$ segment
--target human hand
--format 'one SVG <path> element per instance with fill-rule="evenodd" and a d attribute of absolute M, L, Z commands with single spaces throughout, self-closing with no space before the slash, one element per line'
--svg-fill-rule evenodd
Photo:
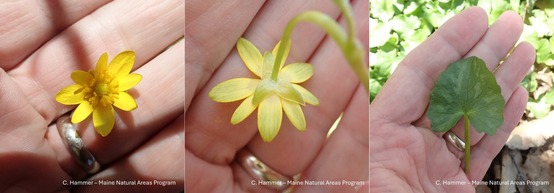
<path fill-rule="evenodd" d="M 498 154 L 514 127 L 518 124 L 527 103 L 527 91 L 519 85 L 533 63 L 535 58 L 534 49 L 529 43 L 523 42 L 516 46 L 508 57 L 504 58 L 516 43 L 522 31 L 522 19 L 514 12 L 505 12 L 492 26 L 488 27 L 487 15 L 481 8 L 472 7 L 455 16 L 443 25 L 428 39 L 406 56 L 371 105 L 370 130 L 371 145 L 370 152 L 370 164 L 371 190 L 377 192 L 476 192 L 471 180 L 481 180 L 486 172 L 493 158 Z M 426 113 L 430 93 L 440 73 L 445 70 L 450 63 L 469 56 L 477 56 L 484 60 L 489 70 L 493 71 L 506 103 L 504 114 L 504 122 L 495 135 L 489 136 L 471 129 L 471 162 L 469 174 L 465 174 L 460 159 L 464 154 L 443 138 L 443 134 L 432 132 Z M 463 122 L 459 121 L 451 131 L 459 137 L 464 136 Z M 470 182 L 465 185 L 445 185 L 445 181 L 454 182 Z M 505 61 L 497 67 L 501 60 Z"/>
<path fill-rule="evenodd" d="M 307 106 L 303 108 L 307 123 L 307 129 L 302 132 L 295 129 L 289 121 L 283 120 L 280 131 L 271 143 L 263 142 L 258 133 L 256 117 L 252 115 L 238 125 L 230 125 L 230 117 L 240 102 L 225 104 L 215 102 L 208 97 L 208 92 L 217 84 L 228 79 L 242 77 L 255 77 L 246 67 L 234 48 L 239 37 L 245 37 L 263 52 L 271 49 L 279 40 L 284 27 L 289 20 L 302 11 L 311 10 L 319 10 L 337 19 L 339 11 L 331 1 L 225 1 L 207 1 L 194 0 L 186 2 L 186 91 L 185 105 L 186 117 L 185 130 L 186 192 L 271 192 L 267 187 L 252 185 L 253 178 L 237 163 L 237 152 L 245 148 L 276 171 L 289 177 L 301 173 L 301 180 L 352 180 L 365 182 L 368 178 L 368 95 L 349 67 L 336 44 L 324 35 L 324 31 L 309 24 L 300 24 L 293 32 L 291 52 L 287 63 L 305 61 L 313 65 L 315 72 L 311 79 L 301 84 L 319 98 L 321 104 L 317 107 Z M 367 1 L 357 0 L 352 3 L 356 14 L 359 38 L 367 44 L 368 24 L 368 8 Z M 351 192 L 355 191 L 355 186 L 299 186 L 294 189 L 300 192 L 317 190 Z M 335 132 L 327 139 L 327 131 L 341 112 L 345 112 L 341 122 Z"/>
<path fill-rule="evenodd" d="M 0 184 L 0 192 L 68 192 L 71 180 L 120 180 L 175 181 L 176 185 L 162 186 L 74 186 L 72 192 L 142 192 L 179 191 L 183 189 L 183 174 L 184 160 L 182 152 L 184 119 L 183 110 L 184 103 L 183 72 L 184 27 L 183 2 L 178 0 L 158 1 L 13 1 L 0 3 L 0 69 Z M 73 70 L 91 70 L 103 52 L 108 52 L 110 60 L 122 50 L 134 50 L 137 56 L 132 71 L 142 74 L 143 80 L 129 92 L 136 100 L 138 108 L 132 112 L 116 111 L 116 124 L 109 136 L 103 137 L 96 133 L 89 118 L 80 124 L 78 130 L 87 147 L 103 167 L 100 172 L 90 176 L 76 163 L 64 146 L 55 125 L 57 118 L 77 107 L 61 105 L 54 100 L 55 95 L 63 88 L 73 83 L 69 76 Z"/>

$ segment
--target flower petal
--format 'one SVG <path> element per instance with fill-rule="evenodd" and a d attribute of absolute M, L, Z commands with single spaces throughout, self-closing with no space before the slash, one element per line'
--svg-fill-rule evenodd
<path fill-rule="evenodd" d="M 281 71 L 279 74 L 279 78 L 282 80 L 294 83 L 299 83 L 303 82 L 307 80 L 313 75 L 314 71 L 314 69 L 312 65 L 307 63 L 294 63 L 292 64 L 286 65 Z"/>
<path fill-rule="evenodd" d="M 284 111 L 288 118 L 291 122 L 298 130 L 303 131 L 306 129 L 306 123 L 304 115 L 302 110 L 299 104 L 297 103 L 291 102 L 287 100 L 281 100 L 282 106 Z"/>
<path fill-rule="evenodd" d="M 247 40 L 243 38 L 239 38 L 237 42 L 237 49 L 240 56 L 249 70 L 259 77 L 261 77 L 261 74 L 262 56 L 258 49 L 250 42 Z"/>
<path fill-rule="evenodd" d="M 137 85 L 142 79 L 142 75 L 133 73 L 134 74 L 130 74 L 122 76 L 121 76 L 117 79 L 119 84 L 119 91 L 125 91 L 129 90 L 133 87 Z"/>
<path fill-rule="evenodd" d="M 275 61 L 274 55 L 273 55 L 269 52 L 265 52 L 264 54 L 262 70 L 262 78 L 270 77 L 273 70 L 273 66 Z"/>
<path fill-rule="evenodd" d="M 302 105 L 306 105 L 305 104 L 304 98 L 301 93 L 294 88 L 291 83 L 284 81 L 280 81 L 278 84 L 276 92 L 276 94 L 280 96 L 281 98 L 286 99 L 290 101 L 298 103 Z"/>
<path fill-rule="evenodd" d="M 290 84 L 300 93 L 301 93 L 303 98 L 306 103 L 316 106 L 319 105 L 319 101 L 318 98 L 309 91 L 301 86 L 296 84 Z"/>
<path fill-rule="evenodd" d="M 99 134 L 103 137 L 107 136 L 111 131 L 114 125 L 115 121 L 115 115 L 114 110 L 112 106 L 103 106 L 99 105 L 93 112 L 93 123 L 96 130 Z"/>
<path fill-rule="evenodd" d="M 113 105 L 120 109 L 125 111 L 129 111 L 133 110 L 137 108 L 137 106 L 136 102 L 132 96 L 125 92 L 119 92 L 118 96 L 119 97 L 114 100 L 114 104 Z"/>
<path fill-rule="evenodd" d="M 255 110 L 257 106 L 253 105 L 252 100 L 253 96 L 249 96 L 239 105 L 233 114 L 231 119 L 231 123 L 234 125 L 235 125 L 241 122 L 245 119 Z"/>
<path fill-rule="evenodd" d="M 92 74 L 91 73 L 79 70 L 78 70 L 71 72 L 71 79 L 76 83 L 80 85 L 85 85 L 91 82 L 94 78 Z"/>
<path fill-rule="evenodd" d="M 292 40 L 288 39 L 284 54 L 283 55 L 283 60 L 282 58 L 280 66 L 281 68 L 284 64 L 289 54 L 291 46 L 291 41 Z M 278 49 L 281 43 L 281 41 L 279 41 L 276 45 L 272 51 L 272 55 L 275 57 L 277 57 L 277 55 Z"/>
<path fill-rule="evenodd" d="M 239 78 L 231 79 L 223 82 L 215 86 L 208 94 L 211 99 L 217 102 L 231 102 L 241 100 L 253 94 L 256 87 L 260 81 L 259 79 Z"/>
<path fill-rule="evenodd" d="M 108 66 L 108 71 L 112 76 L 116 77 L 129 74 L 130 73 L 134 63 L 135 57 L 135 53 L 132 51 L 125 51 L 120 53 L 113 59 L 112 60 Z"/>
<path fill-rule="evenodd" d="M 56 94 L 55 100 L 60 103 L 66 105 L 73 105 L 78 104 L 84 101 L 84 93 L 78 91 L 81 91 L 84 87 L 80 85 L 76 84 L 63 88 L 57 95 Z"/>
<path fill-rule="evenodd" d="M 99 59 L 96 65 L 95 72 L 95 76 L 98 76 L 100 72 L 101 73 L 106 70 L 107 65 L 108 61 L 108 57 L 107 53 L 103 53 Z"/>
<path fill-rule="evenodd" d="M 281 126 L 282 116 L 282 109 L 281 100 L 275 95 L 273 95 L 268 98 L 260 103 L 258 114 L 258 126 L 259 132 L 264 142 L 268 142 L 272 141 L 277 134 Z"/>
<path fill-rule="evenodd" d="M 78 123 L 82 121 L 88 117 L 93 111 L 93 108 L 91 104 L 87 101 L 83 101 L 75 110 L 73 113 L 71 120 L 72 123 Z"/>

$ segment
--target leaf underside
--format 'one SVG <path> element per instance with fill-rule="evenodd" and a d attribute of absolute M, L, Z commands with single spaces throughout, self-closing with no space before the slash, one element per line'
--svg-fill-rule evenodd
<path fill-rule="evenodd" d="M 429 106 L 427 115 L 431 122 L 432 130 L 436 132 L 445 132 L 451 129 L 460 119 L 462 115 L 467 115 L 473 127 L 479 132 L 484 132 L 490 135 L 494 135 L 497 128 L 501 126 L 503 122 L 503 112 L 505 102 L 501 94 L 501 90 L 496 81 L 494 76 L 487 68 L 483 60 L 477 57 L 473 56 L 468 58 L 459 60 L 449 65 L 447 69 L 440 75 L 431 93 Z"/>

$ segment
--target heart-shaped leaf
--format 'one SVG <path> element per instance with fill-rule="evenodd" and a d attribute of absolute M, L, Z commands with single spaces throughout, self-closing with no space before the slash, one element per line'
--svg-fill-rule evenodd
<path fill-rule="evenodd" d="M 466 115 L 475 129 L 479 132 L 484 132 L 490 135 L 495 134 L 497 128 L 501 126 L 503 122 L 504 99 L 502 97 L 500 88 L 497 83 L 494 76 L 487 68 L 484 61 L 474 56 L 468 58 L 459 60 L 449 65 L 447 69 L 440 75 L 431 93 L 429 107 L 427 115 L 431 122 L 432 130 L 436 132 L 445 132 L 451 129 L 460 119 L 462 115 Z"/>

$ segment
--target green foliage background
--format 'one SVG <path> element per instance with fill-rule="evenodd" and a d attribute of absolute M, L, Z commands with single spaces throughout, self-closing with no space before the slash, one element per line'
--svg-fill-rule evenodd
<path fill-rule="evenodd" d="M 529 41 L 535 48 L 537 53 L 535 64 L 530 72 L 521 83 L 528 91 L 530 95 L 526 112 L 526 118 L 531 119 L 544 117 L 553 109 L 554 101 L 554 92 L 552 88 L 554 76 L 554 33 L 554 0 L 465 0 L 416 0 L 412 1 L 406 0 L 370 0 L 370 100 L 372 101 L 401 60 L 413 49 L 421 43 L 443 23 L 454 15 L 471 6 L 478 6 L 484 9 L 489 15 L 489 24 L 493 24 L 503 12 L 510 10 L 515 11 L 524 18 L 524 31 L 519 41 Z"/>

